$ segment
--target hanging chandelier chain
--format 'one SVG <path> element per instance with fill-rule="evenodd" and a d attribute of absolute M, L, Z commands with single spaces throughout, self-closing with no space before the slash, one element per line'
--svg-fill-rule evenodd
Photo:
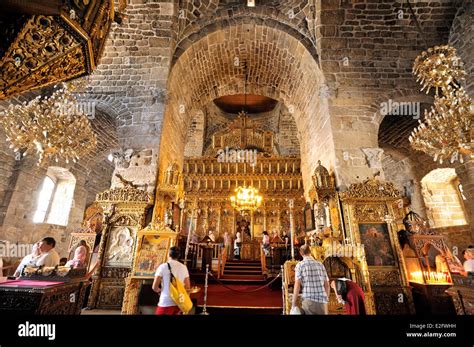
<path fill-rule="evenodd" d="M 416 14 L 409 0 L 406 1 L 406 2 L 413 17 L 418 30 L 421 38 L 423 40 L 425 47 L 423 48 L 428 49 L 428 47 L 429 47 L 424 34 L 421 26 L 419 22 Z"/>

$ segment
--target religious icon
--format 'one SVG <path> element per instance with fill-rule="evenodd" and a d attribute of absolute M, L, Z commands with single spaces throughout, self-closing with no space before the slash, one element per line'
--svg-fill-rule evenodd
<path fill-rule="evenodd" d="M 119 227 L 115 227 L 111 230 L 108 243 L 108 247 L 106 253 L 105 260 L 105 266 L 123 266 L 127 267 L 131 265 L 133 256 L 133 247 L 134 243 L 135 231 L 131 228 L 123 226 Z"/>
<path fill-rule="evenodd" d="M 360 235 L 362 244 L 364 244 L 367 261 L 368 266 L 395 266 L 395 259 L 389 235 L 387 224 L 373 224 L 359 224 Z"/>
<path fill-rule="evenodd" d="M 168 251 L 171 239 L 168 237 L 156 235 L 142 235 L 142 241 L 137 252 L 137 258 L 133 274 L 134 277 L 141 277 L 148 278 L 153 277 L 158 266 L 166 261 L 168 256 Z"/>

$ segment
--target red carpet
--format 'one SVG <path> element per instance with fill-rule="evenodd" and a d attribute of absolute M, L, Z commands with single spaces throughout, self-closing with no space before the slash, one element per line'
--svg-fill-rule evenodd
<path fill-rule="evenodd" d="M 207 295 L 207 306 L 214 307 L 264 308 L 282 308 L 282 295 L 281 290 L 272 290 L 267 287 L 255 292 L 247 293 L 237 292 L 229 289 L 220 284 L 209 284 Z M 244 291 L 254 290 L 262 285 L 226 285 L 226 286 L 237 290 Z M 204 302 L 204 286 L 200 284 L 201 290 L 198 297 L 198 306 L 202 306 Z"/>

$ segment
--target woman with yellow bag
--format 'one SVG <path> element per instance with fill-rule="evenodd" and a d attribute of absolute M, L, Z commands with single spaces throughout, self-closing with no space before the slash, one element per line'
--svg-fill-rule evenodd
<path fill-rule="evenodd" d="M 169 261 L 160 265 L 155 273 L 155 277 L 152 288 L 154 291 L 160 294 L 159 304 L 154 314 L 161 315 L 170 315 L 187 314 L 192 308 L 192 303 L 187 292 L 190 288 L 190 280 L 188 270 L 186 266 L 178 261 L 180 252 L 178 247 L 171 247 L 169 251 Z"/>

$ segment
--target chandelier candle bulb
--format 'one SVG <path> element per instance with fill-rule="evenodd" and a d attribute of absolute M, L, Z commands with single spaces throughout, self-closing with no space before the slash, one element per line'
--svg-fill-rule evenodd
<path fill-rule="evenodd" d="M 68 84 L 54 91 L 52 97 L 43 97 L 39 96 L 29 102 L 25 102 L 21 105 L 11 105 L 4 113 L 0 120 L 0 124 L 4 127 L 10 145 L 16 152 L 23 148 L 25 154 L 32 149 L 36 149 L 39 158 L 38 165 L 44 164 L 46 160 L 53 159 L 58 162 L 60 158 L 67 160 L 76 153 L 82 156 L 87 154 L 95 148 L 97 141 L 94 133 L 84 113 L 79 111 L 77 107 L 73 109 L 70 105 L 76 105 L 77 101 L 70 91 Z M 74 111 L 74 115 L 68 114 L 66 110 Z M 57 155 L 58 151 L 61 155 Z"/>

